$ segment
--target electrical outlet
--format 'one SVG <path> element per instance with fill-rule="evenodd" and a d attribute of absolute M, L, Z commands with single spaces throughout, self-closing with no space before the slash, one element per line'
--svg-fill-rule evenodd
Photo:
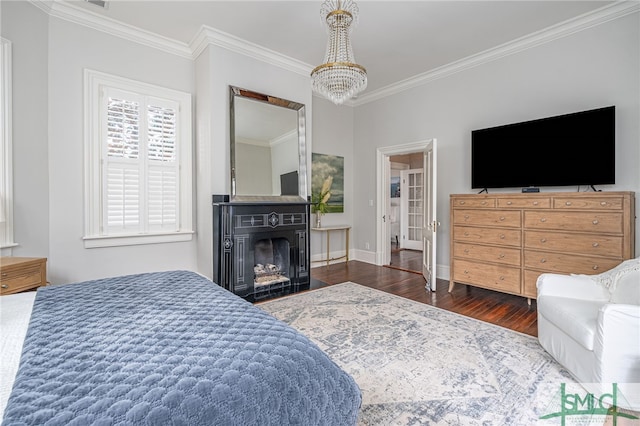
<path fill-rule="evenodd" d="M 371 243 L 367 242 L 365 244 L 365 249 L 368 250 L 370 249 L 370 244 Z"/>

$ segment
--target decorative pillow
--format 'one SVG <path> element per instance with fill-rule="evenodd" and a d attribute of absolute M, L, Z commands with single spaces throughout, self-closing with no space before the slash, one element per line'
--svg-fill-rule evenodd
<path fill-rule="evenodd" d="M 571 274 L 573 276 L 585 276 L 605 287 L 610 292 L 610 302 L 615 303 L 640 304 L 640 257 L 627 260 L 617 266 L 600 274 L 595 275 Z M 623 287 L 618 290 L 619 285 Z"/>
<path fill-rule="evenodd" d="M 610 302 L 613 303 L 640 305 L 640 267 L 634 270 L 630 270 L 626 273 L 619 276 L 614 291 L 611 292 Z"/>

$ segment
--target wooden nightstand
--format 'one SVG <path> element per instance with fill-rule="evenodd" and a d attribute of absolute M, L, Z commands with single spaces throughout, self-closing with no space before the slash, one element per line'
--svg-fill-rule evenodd
<path fill-rule="evenodd" d="M 46 258 L 12 257 L 2 257 L 0 260 L 0 295 L 4 295 L 16 293 L 37 288 L 37 287 L 46 285 Z"/>

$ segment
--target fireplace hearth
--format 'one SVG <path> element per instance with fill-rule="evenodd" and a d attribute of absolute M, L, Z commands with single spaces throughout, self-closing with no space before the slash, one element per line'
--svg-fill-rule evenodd
<path fill-rule="evenodd" d="M 310 281 L 309 222 L 309 202 L 228 202 L 228 196 L 213 195 L 213 277 L 215 282 L 226 289 L 252 302 L 309 288 Z"/>

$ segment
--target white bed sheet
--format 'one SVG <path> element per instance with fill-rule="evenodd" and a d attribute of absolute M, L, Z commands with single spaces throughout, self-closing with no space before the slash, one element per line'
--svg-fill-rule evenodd
<path fill-rule="evenodd" d="M 23 346 L 29 323 L 36 292 L 32 291 L 12 295 L 0 296 L 0 412 L 0 421 L 2 420 L 5 408 L 7 404 L 17 372 Z"/>

